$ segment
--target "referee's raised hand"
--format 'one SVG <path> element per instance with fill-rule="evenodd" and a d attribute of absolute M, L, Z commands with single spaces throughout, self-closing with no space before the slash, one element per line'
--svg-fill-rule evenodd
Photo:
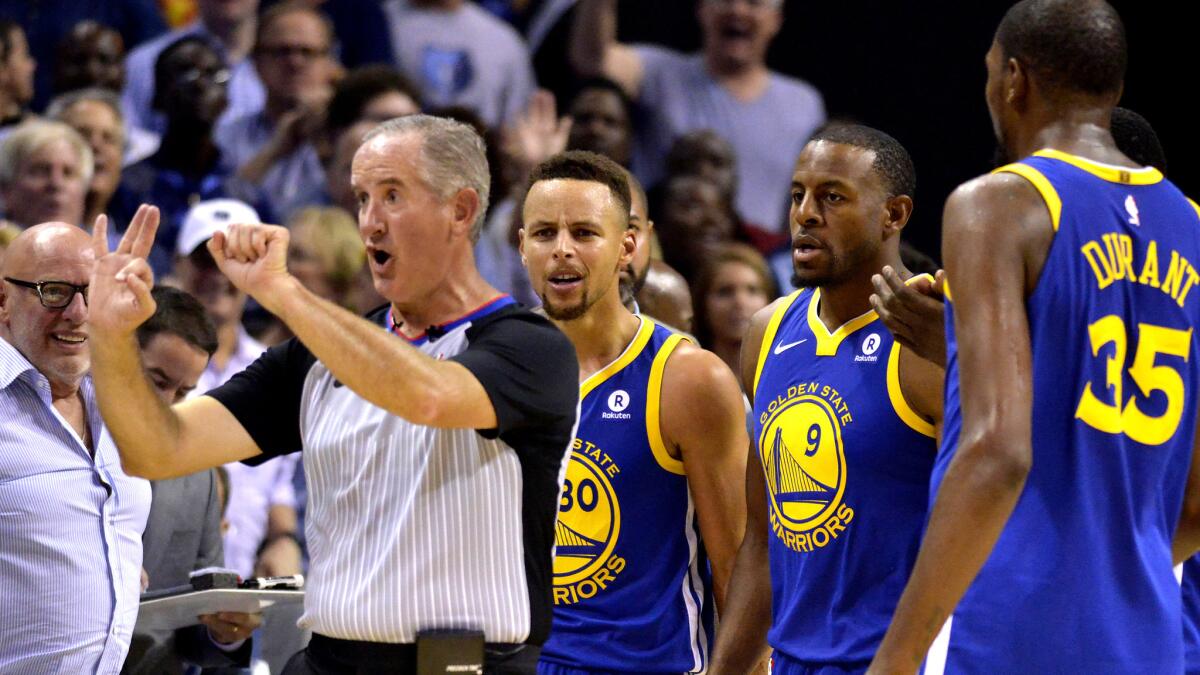
<path fill-rule="evenodd" d="M 259 224 L 232 224 L 223 232 L 216 232 L 208 243 L 208 249 L 219 268 L 236 287 L 254 298 L 267 309 L 273 311 L 279 293 L 284 292 L 294 280 L 287 270 L 287 253 L 290 236 L 287 229 L 279 226 Z"/>
<path fill-rule="evenodd" d="M 115 334 L 130 334 L 154 313 L 156 306 L 150 292 L 154 282 L 153 274 L 145 258 L 151 250 L 160 219 L 159 208 L 142 203 L 115 250 L 109 252 L 107 236 L 107 217 L 101 214 L 95 221 L 92 234 L 92 246 L 96 261 L 89 284 L 88 297 L 90 330 Z"/>

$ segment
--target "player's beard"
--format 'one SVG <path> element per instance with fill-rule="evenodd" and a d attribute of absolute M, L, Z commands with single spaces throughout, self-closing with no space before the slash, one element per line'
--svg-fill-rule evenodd
<path fill-rule="evenodd" d="M 792 285 L 797 288 L 809 287 L 814 288 L 836 286 L 854 277 L 859 269 L 872 260 L 876 254 L 876 248 L 866 241 L 843 253 L 836 253 L 832 249 L 826 248 L 829 260 L 827 267 L 823 270 L 807 270 L 807 275 L 803 276 L 794 266 L 792 280 Z"/>
<path fill-rule="evenodd" d="M 635 304 L 637 295 L 645 284 L 650 266 L 648 263 L 639 276 L 632 262 L 630 263 L 619 277 L 619 286 L 621 301 L 624 306 L 631 308 Z"/>
<path fill-rule="evenodd" d="M 589 297 L 589 289 L 587 280 L 582 281 L 580 299 L 569 305 L 552 305 L 546 293 L 540 294 L 543 309 L 549 318 L 559 321 L 570 321 L 578 319 L 585 315 L 598 298 Z"/>

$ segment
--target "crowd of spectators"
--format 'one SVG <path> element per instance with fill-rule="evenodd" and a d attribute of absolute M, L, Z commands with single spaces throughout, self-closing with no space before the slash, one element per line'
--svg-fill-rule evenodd
<path fill-rule="evenodd" d="M 0 2 L 0 253 L 25 230 L 51 221 L 91 228 L 103 218 L 114 242 L 148 203 L 160 209 L 162 223 L 148 259 L 161 286 L 158 305 L 175 309 L 141 339 L 151 376 L 172 399 L 203 392 L 227 380 L 270 346 L 291 337 L 286 327 L 239 291 L 218 271 L 204 243 L 229 222 L 274 222 L 291 229 L 291 271 L 318 295 L 363 314 L 379 306 L 357 229 L 358 200 L 350 183 L 350 165 L 364 135 L 381 121 L 422 111 L 470 122 L 488 140 L 493 199 L 474 254 L 485 279 L 528 305 L 537 305 L 516 246 L 526 175 L 535 164 L 567 148 L 605 155 L 629 171 L 638 251 L 621 277 L 625 304 L 695 337 L 733 367 L 748 317 L 791 286 L 790 244 L 785 221 L 792 164 L 808 136 L 826 120 L 823 99 L 815 87 L 767 69 L 766 50 L 784 18 L 781 0 L 696 0 L 704 44 L 696 54 L 617 42 L 617 0 L 515 2 L 456 0 L 200 0 L 180 3 L 143 0 Z M 303 571 L 304 473 L 295 454 L 254 467 L 231 463 L 219 547 L 211 535 L 218 476 L 212 472 L 169 489 L 155 485 L 154 509 L 197 521 L 184 524 L 190 536 L 206 533 L 202 556 L 175 564 L 197 567 L 219 563 L 243 574 L 288 574 Z M 175 509 L 158 503 L 185 493 L 203 502 Z M 160 513 L 145 534 L 174 540 Z M 153 647 L 134 649 L 137 658 L 162 658 Z M 191 647 L 175 651 L 197 662 L 206 662 Z M 151 571 L 149 585 L 160 588 L 166 580 Z M 220 653 L 242 655 L 239 641 Z"/>

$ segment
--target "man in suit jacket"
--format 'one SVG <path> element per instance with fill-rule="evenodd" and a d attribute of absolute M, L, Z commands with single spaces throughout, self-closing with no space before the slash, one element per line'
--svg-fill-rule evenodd
<path fill-rule="evenodd" d="M 222 505 L 214 469 L 177 478 L 152 482 L 152 507 L 143 537 L 144 565 L 151 590 L 186 584 L 190 572 L 207 567 L 221 567 L 224 563 L 221 528 Z M 217 345 L 216 333 L 201 304 L 189 294 L 170 287 L 158 287 L 152 292 L 157 305 L 154 316 L 139 328 L 138 337 L 145 371 L 161 398 L 169 404 L 182 400 L 194 388 Z M 178 630 L 135 633 L 123 673 L 183 673 L 185 661 L 203 666 L 247 666 L 250 655 L 249 635 L 259 623 L 259 615 L 224 613 L 203 618 L 203 624 Z"/>

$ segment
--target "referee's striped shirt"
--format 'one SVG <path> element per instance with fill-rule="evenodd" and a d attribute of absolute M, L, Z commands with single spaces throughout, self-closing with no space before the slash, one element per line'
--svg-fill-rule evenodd
<path fill-rule="evenodd" d="M 365 641 L 408 643 L 423 629 L 450 628 L 482 629 L 488 642 L 541 644 L 550 630 L 553 529 L 564 470 L 577 419 L 578 365 L 572 345 L 555 327 L 503 297 L 412 342 L 424 354 L 459 362 L 474 374 L 491 398 L 499 423 L 495 430 L 441 429 L 417 425 L 383 411 L 343 385 L 296 339 L 273 348 L 243 372 L 209 394 L 228 407 L 264 452 L 248 462 L 255 463 L 302 447 L 309 494 L 307 529 L 311 558 L 303 626 L 328 637 Z M 377 310 L 370 318 L 387 326 L 387 310 Z"/>

